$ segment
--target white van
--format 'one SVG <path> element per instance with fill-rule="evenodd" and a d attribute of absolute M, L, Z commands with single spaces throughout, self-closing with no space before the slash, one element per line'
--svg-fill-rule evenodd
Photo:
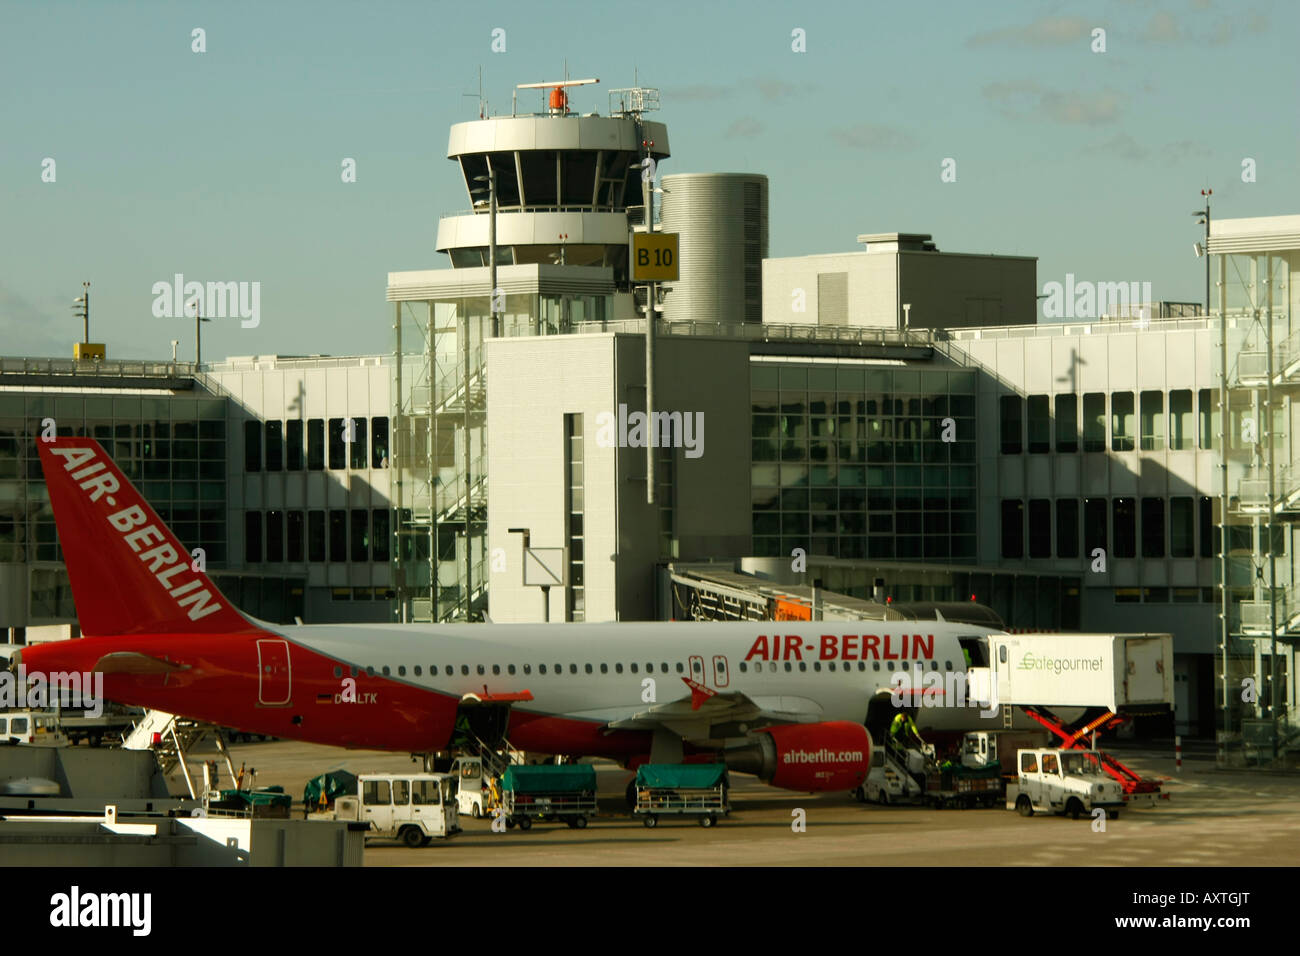
<path fill-rule="evenodd" d="M 363 774 L 358 776 L 359 796 L 338 797 L 335 802 L 334 819 L 367 822 L 372 835 L 388 839 L 399 839 L 409 847 L 427 846 L 434 838 L 448 838 L 460 830 L 456 801 L 453 795 L 453 778 L 446 774 Z"/>
<path fill-rule="evenodd" d="M 9 743 L 43 746 L 67 746 L 70 740 L 61 731 L 56 712 L 23 711 L 0 712 L 0 744 Z"/>
<path fill-rule="evenodd" d="M 485 817 L 491 809 L 488 783 L 484 778 L 481 757 L 461 756 L 454 760 L 450 769 L 450 775 L 455 781 L 455 795 L 459 812 L 477 819 Z"/>

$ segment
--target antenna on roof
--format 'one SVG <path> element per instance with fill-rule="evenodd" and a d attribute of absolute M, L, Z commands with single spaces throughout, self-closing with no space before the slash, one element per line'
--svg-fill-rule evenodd
<path fill-rule="evenodd" d="M 479 104 L 480 119 L 486 119 L 487 105 L 483 96 L 482 79 L 482 68 L 480 64 L 478 71 L 478 89 L 477 93 L 463 93 L 462 96 L 477 96 Z"/>

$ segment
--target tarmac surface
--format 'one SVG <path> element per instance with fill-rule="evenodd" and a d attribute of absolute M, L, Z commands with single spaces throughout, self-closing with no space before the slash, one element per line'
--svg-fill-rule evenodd
<path fill-rule="evenodd" d="M 745 775 L 732 774 L 732 815 L 708 830 L 687 819 L 661 818 L 658 828 L 649 829 L 626 811 L 621 794 L 630 775 L 615 766 L 600 767 L 601 812 L 584 831 L 540 822 L 529 831 L 492 832 L 489 821 L 461 817 L 462 833 L 415 850 L 378 838 L 367 842 L 366 866 L 646 866 L 782 865 L 961 866 L 1293 866 L 1300 862 L 1300 775 L 1216 770 L 1211 755 L 1185 757 L 1182 772 L 1176 776 L 1172 755 L 1126 748 L 1111 752 L 1143 775 L 1165 780 L 1171 799 L 1153 809 L 1125 810 L 1118 820 L 1099 822 L 1037 815 L 1027 820 L 1006 809 L 937 810 L 921 807 L 863 805 L 844 793 L 800 794 L 772 789 Z M 303 788 L 309 777 L 341 767 L 353 773 L 418 771 L 408 755 L 340 749 L 300 743 L 277 741 L 231 744 L 233 762 L 257 769 L 256 786 L 280 785 L 295 797 L 295 812 L 300 814 Z M 798 810 L 807 818 L 803 833 L 794 829 Z"/>

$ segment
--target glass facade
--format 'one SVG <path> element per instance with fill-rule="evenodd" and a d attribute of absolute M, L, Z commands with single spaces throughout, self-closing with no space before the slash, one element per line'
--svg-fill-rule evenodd
<path fill-rule="evenodd" d="M 97 439 L 188 549 L 203 548 L 209 567 L 220 568 L 227 562 L 227 433 L 225 400 L 203 396 L 169 395 L 164 397 L 105 394 L 41 394 L 12 392 L 0 394 L 0 562 L 32 564 L 31 618 L 35 622 L 75 617 L 65 570 L 61 567 L 62 557 L 37 451 L 37 441 L 48 418 L 59 435 L 89 436 Z"/>
<path fill-rule="evenodd" d="M 795 549 L 830 557 L 973 563 L 976 557 L 975 431 L 976 379 L 974 371 L 888 368 L 864 365 L 751 364 L 751 496 L 755 555 L 788 555 Z"/>
<path fill-rule="evenodd" d="M 1300 522 L 1300 454 L 1293 437 L 1300 405 L 1300 290 L 1293 279 L 1300 264 L 1300 250 L 1263 251 L 1256 241 L 1249 252 L 1219 253 L 1211 264 L 1217 279 L 1213 311 L 1221 314 L 1219 365 L 1223 386 L 1213 397 L 1204 389 L 1199 397 L 1202 407 L 1213 398 L 1224 409 L 1220 462 L 1226 479 L 1213 509 L 1220 522 L 1222 547 L 1217 547 L 1216 578 L 1224 608 L 1217 675 L 1220 710 L 1218 758 L 1223 766 L 1293 767 L 1300 752 L 1300 713 L 1296 707 L 1296 648 L 1300 638 L 1300 570 L 1295 563 L 1295 538 Z"/>

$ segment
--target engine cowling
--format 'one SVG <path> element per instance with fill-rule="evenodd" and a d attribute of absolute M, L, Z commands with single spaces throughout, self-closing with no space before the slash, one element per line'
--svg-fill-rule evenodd
<path fill-rule="evenodd" d="M 776 787 L 798 791 L 822 791 L 853 790 L 862 785 L 870 769 L 871 737 L 863 725 L 845 721 L 777 726 L 756 731 L 752 744 L 724 752 L 724 757 L 729 769 L 753 774 Z"/>

